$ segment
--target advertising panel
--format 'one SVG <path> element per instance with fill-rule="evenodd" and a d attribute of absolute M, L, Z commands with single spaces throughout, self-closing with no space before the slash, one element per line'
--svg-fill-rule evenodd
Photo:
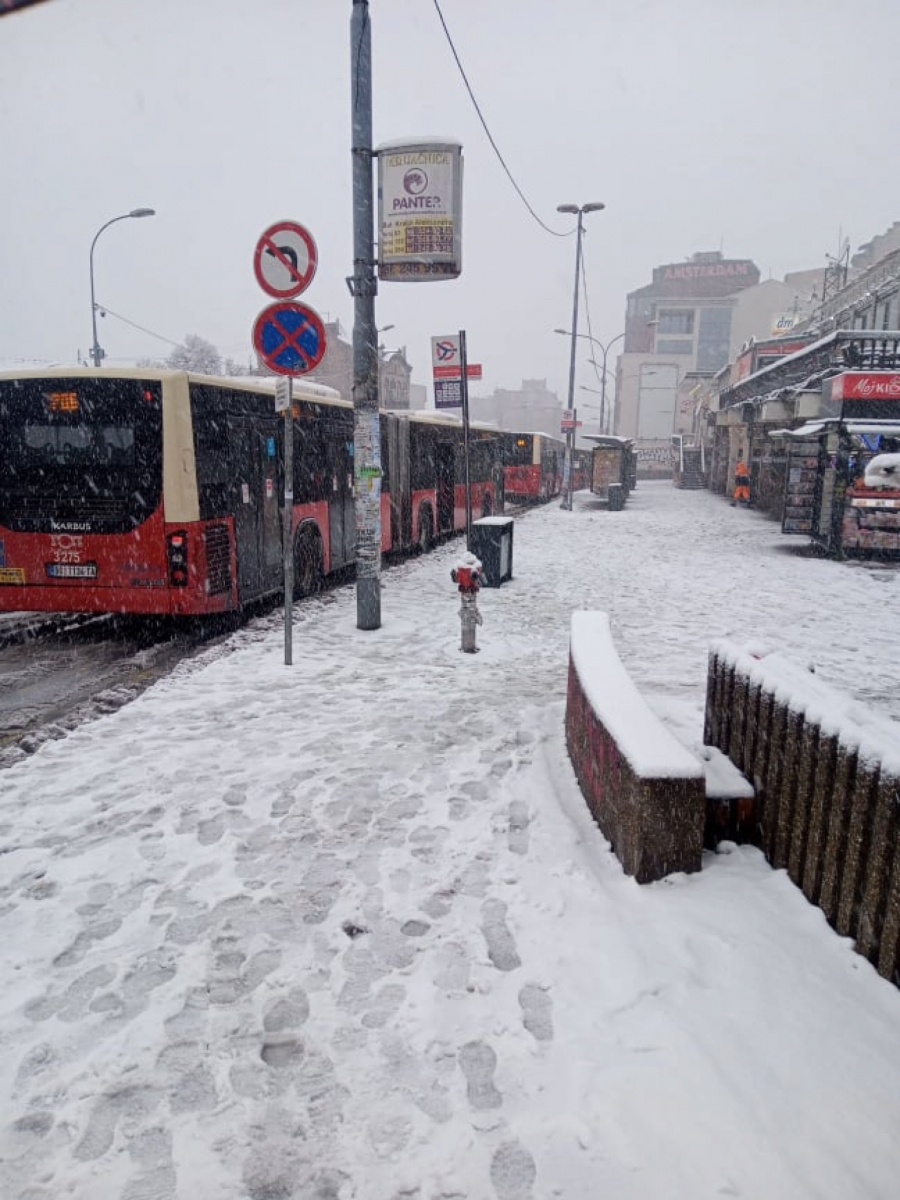
<path fill-rule="evenodd" d="M 455 142 L 421 139 L 417 142 L 384 144 L 378 148 L 378 274 L 381 281 L 425 281 L 456 278 L 461 272 L 462 145 Z"/>

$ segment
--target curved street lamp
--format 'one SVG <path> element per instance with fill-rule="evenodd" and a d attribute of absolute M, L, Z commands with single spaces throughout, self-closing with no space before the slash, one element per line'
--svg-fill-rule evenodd
<path fill-rule="evenodd" d="M 605 432 L 604 425 L 611 423 L 603 420 L 606 412 L 606 401 L 607 357 L 610 348 L 625 336 L 624 331 L 611 339 L 605 344 L 588 334 L 579 334 L 575 332 L 557 328 L 553 332 L 573 337 L 573 346 L 575 337 L 580 337 L 590 341 L 599 348 L 602 354 L 602 364 L 598 364 L 590 360 L 593 364 L 601 370 L 601 432 Z"/>
<path fill-rule="evenodd" d="M 572 414 L 573 428 L 567 431 L 564 477 L 566 484 L 565 495 L 561 507 L 571 510 L 573 506 L 572 500 L 574 443 L 575 439 L 574 414 L 575 369 L 579 290 L 581 265 L 583 222 L 582 218 L 585 213 L 603 210 L 606 205 L 601 202 L 593 202 L 581 206 L 569 204 L 557 206 L 557 212 L 577 215 L 577 234 L 572 326 L 572 338 L 568 392 L 568 409 Z"/>
<path fill-rule="evenodd" d="M 96 233 L 91 244 L 90 253 L 90 278 L 93 340 L 91 353 L 95 367 L 99 367 L 106 352 L 99 346 L 97 332 L 97 308 L 95 297 L 93 257 L 96 243 L 101 234 L 113 223 L 126 219 L 147 217 L 155 215 L 155 209 L 142 207 L 133 209 L 129 212 L 113 218 L 105 223 Z"/>

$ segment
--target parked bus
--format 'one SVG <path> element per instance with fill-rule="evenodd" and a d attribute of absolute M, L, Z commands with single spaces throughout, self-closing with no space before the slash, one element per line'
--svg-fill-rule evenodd
<path fill-rule="evenodd" d="M 284 418 L 274 412 L 274 381 L 250 378 L 229 380 L 164 370 L 57 368 L 0 374 L 0 611 L 114 612 L 184 616 L 231 611 L 283 590 L 282 527 Z M 300 380 L 294 387 L 294 555 L 297 593 L 314 591 L 321 578 L 352 563 L 355 557 L 355 507 L 353 485 L 353 407 L 331 389 Z M 387 552 L 429 547 L 440 537 L 466 525 L 462 426 L 448 418 L 382 413 L 382 549 Z M 470 472 L 473 513 L 497 504 L 498 437 L 474 430 Z"/>
<path fill-rule="evenodd" d="M 507 499 L 518 504 L 540 503 L 558 495 L 561 491 L 565 458 L 565 444 L 563 440 L 544 433 L 508 433 L 504 435 L 505 449 L 505 490 Z"/>
<path fill-rule="evenodd" d="M 382 416 L 382 454 L 385 486 L 390 498 L 391 543 L 383 548 L 406 550 L 412 546 L 427 552 L 438 539 L 466 527 L 466 506 L 464 432 L 461 421 L 457 417 L 435 412 L 389 412 Z M 470 423 L 469 440 L 469 471 L 472 520 L 487 516 L 503 510 L 503 446 L 501 434 L 495 428 Z"/>

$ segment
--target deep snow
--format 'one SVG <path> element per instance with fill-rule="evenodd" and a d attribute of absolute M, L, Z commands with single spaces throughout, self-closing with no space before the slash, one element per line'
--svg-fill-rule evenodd
<path fill-rule="evenodd" d="M 286 1200 L 302 1197 L 379 1200 L 741 1197 L 894 1200 L 900 1168 L 900 997 L 756 850 L 726 846 L 696 874 L 641 888 L 625 876 L 586 812 L 565 753 L 562 727 L 571 611 L 608 610 L 620 659 L 653 706 L 686 742 L 700 739 L 708 645 L 718 637 L 773 646 L 884 714 L 899 717 L 900 571 L 823 562 L 797 553 L 806 543 L 710 495 L 642 482 L 622 513 L 609 513 L 581 493 L 571 514 L 553 504 L 515 521 L 513 582 L 481 593 L 480 654 L 459 653 L 458 598 L 449 577 L 460 543 L 385 573 L 381 631 L 357 632 L 352 587 L 295 608 L 294 667 L 284 667 L 282 629 L 270 617 L 182 667 L 131 704 L 0 773 L 0 1195 L 5 1200 Z"/>

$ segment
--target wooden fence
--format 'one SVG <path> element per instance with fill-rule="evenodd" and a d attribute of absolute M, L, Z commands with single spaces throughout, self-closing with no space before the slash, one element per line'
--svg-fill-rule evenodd
<path fill-rule="evenodd" d="M 900 743 L 894 723 L 876 717 L 802 668 L 774 654 L 758 659 L 727 643 L 718 643 L 709 655 L 704 742 L 718 747 L 753 783 L 756 795 L 756 834 L 769 863 L 785 870 L 810 901 L 821 908 L 838 933 L 855 939 L 856 949 L 876 966 L 879 973 L 900 986 Z"/>

